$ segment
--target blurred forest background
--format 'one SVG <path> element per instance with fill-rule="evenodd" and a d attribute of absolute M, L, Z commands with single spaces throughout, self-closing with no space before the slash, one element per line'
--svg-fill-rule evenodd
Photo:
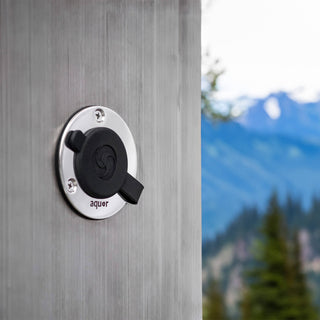
<path fill-rule="evenodd" d="M 292 186 L 300 181 L 303 189 L 306 181 L 312 180 L 312 172 L 316 175 L 316 169 L 319 165 L 319 143 L 312 138 L 295 140 L 287 133 L 281 133 L 281 139 L 286 135 L 291 147 L 302 151 L 300 155 L 293 157 L 295 161 L 292 165 L 286 157 L 289 149 L 281 145 L 276 158 L 271 157 L 269 161 L 281 162 L 278 158 L 284 158 L 284 172 L 286 163 L 290 174 L 306 166 L 303 157 L 315 160 L 310 172 L 304 171 L 303 178 L 299 177 L 296 182 L 286 183 L 286 187 L 278 194 L 276 182 L 272 193 L 270 186 L 265 187 L 264 192 L 269 192 L 268 200 L 259 205 L 254 188 L 246 191 L 249 195 L 244 199 L 250 199 L 252 205 L 245 204 L 241 207 L 231 193 L 224 193 L 224 201 L 237 203 L 238 212 L 230 215 L 230 219 L 225 228 L 210 233 L 210 225 L 219 221 L 219 216 L 214 216 L 215 210 L 211 219 L 206 219 L 208 212 L 203 215 L 204 234 L 202 254 L 203 258 L 203 288 L 204 302 L 203 306 L 204 320 L 231 320 L 235 319 L 250 320 L 312 320 L 320 319 L 320 199 L 313 184 L 308 188 L 309 202 L 294 192 L 290 194 L 290 189 L 296 191 Z M 208 177 L 207 170 L 216 166 L 221 172 L 221 163 L 215 161 L 218 155 L 207 151 L 222 141 L 232 148 L 237 147 L 224 136 L 237 134 L 234 128 L 242 127 L 241 121 L 248 111 L 242 113 L 234 112 L 232 103 L 223 104 L 215 99 L 219 80 L 224 73 L 218 60 L 203 78 L 202 98 L 203 174 L 204 188 L 213 181 L 204 181 Z M 271 96 L 276 99 L 286 121 L 284 106 L 288 110 L 294 112 L 294 102 L 284 92 Z M 304 113 L 316 110 L 320 118 L 320 102 L 301 107 Z M 241 160 L 238 153 L 231 165 L 236 172 L 241 171 Z M 222 163 L 230 161 L 233 154 L 223 153 L 218 149 Z M 261 104 L 257 104 L 250 108 L 262 110 L 268 116 L 265 105 L 270 96 Z M 253 184 L 259 185 L 260 178 L 253 171 L 248 177 L 249 181 L 253 177 Z M 236 140 L 237 145 L 250 143 L 250 139 L 246 136 L 241 140 Z M 236 188 L 245 189 L 245 182 L 235 182 Z M 278 143 L 272 134 L 272 140 L 268 142 L 272 148 Z M 215 136 L 205 137 L 209 127 Z M 218 190 L 215 184 L 216 193 L 221 197 L 224 191 Z M 279 99 L 285 95 L 287 100 L 286 105 Z M 225 174 L 224 179 L 235 179 L 229 174 Z M 254 153 L 253 158 L 259 162 L 259 157 Z M 257 137 L 254 129 L 254 139 L 258 139 L 261 131 Z M 224 129 L 233 125 L 232 131 Z M 254 162 L 249 162 L 249 166 L 255 166 Z M 223 214 L 229 213 L 224 207 Z M 204 194 L 203 202 L 208 200 Z M 247 151 L 239 150 L 243 155 Z M 279 121 L 277 117 L 271 121 Z"/>
<path fill-rule="evenodd" d="M 320 119 L 319 54 L 320 22 L 319 18 L 320 4 L 319 0 L 270 0 L 266 1 L 248 0 L 202 0 L 202 75 L 201 156 L 202 160 L 203 310 L 204 320 L 320 320 Z"/>

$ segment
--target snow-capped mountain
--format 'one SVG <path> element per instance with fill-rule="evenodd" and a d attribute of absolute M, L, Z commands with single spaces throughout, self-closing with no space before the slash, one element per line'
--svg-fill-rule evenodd
<path fill-rule="evenodd" d="M 290 95 L 283 92 L 279 93 L 270 95 L 264 99 L 256 100 L 251 108 L 250 108 L 240 117 L 236 121 L 249 130 L 263 133 L 274 134 L 279 134 L 294 137 L 301 139 L 308 139 L 320 142 L 320 102 L 304 103 L 297 102 L 290 98 Z"/>
<path fill-rule="evenodd" d="M 268 96 L 264 99 L 255 100 L 253 105 L 239 118 L 232 122 L 215 124 L 203 116 L 202 121 L 202 186 L 203 238 L 209 237 L 224 229 L 234 218 L 244 205 L 250 206 L 255 204 L 259 207 L 264 207 L 265 202 L 273 189 L 277 189 L 280 195 L 284 197 L 288 193 L 301 197 L 303 204 L 308 207 L 311 195 L 320 191 L 320 103 L 299 103 L 290 98 L 288 94 L 282 92 Z"/>

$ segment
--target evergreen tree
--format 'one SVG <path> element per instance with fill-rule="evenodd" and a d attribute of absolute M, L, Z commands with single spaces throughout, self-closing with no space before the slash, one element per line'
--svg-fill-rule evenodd
<path fill-rule="evenodd" d="M 256 248 L 255 254 L 255 267 L 247 273 L 248 287 L 241 304 L 241 308 L 242 320 L 314 320 L 318 319 L 316 310 L 312 304 L 310 293 L 308 289 L 301 261 L 301 251 L 298 236 L 298 232 L 294 234 L 292 245 L 288 247 L 288 241 L 287 230 L 283 220 L 283 214 L 279 206 L 276 194 L 270 198 L 269 208 L 266 214 L 261 230 L 261 238 Z"/>
<path fill-rule="evenodd" d="M 307 227 L 309 231 L 310 229 L 310 232 L 316 232 L 320 224 L 320 198 L 314 195 L 311 202 L 311 207 L 307 216 L 307 222 L 308 220 Z"/>
<path fill-rule="evenodd" d="M 316 311 L 312 303 L 310 293 L 308 289 L 306 280 L 305 276 L 303 272 L 303 267 L 301 261 L 301 252 L 298 234 L 298 232 L 295 232 L 293 237 L 292 246 L 291 262 L 290 273 L 290 280 L 289 284 L 290 288 L 290 308 L 289 312 L 290 316 L 290 319 L 295 319 L 314 320 L 318 319 Z"/>
<path fill-rule="evenodd" d="M 283 212 L 286 222 L 287 225 L 294 229 L 301 227 L 304 224 L 305 220 L 305 215 L 302 206 L 301 201 L 302 200 L 298 198 L 294 198 L 292 195 L 288 194 L 286 198 L 286 200 L 282 208 L 283 208 L 282 212 Z"/>
<path fill-rule="evenodd" d="M 261 239 L 257 244 L 255 254 L 256 266 L 247 274 L 248 286 L 248 290 L 242 303 L 243 319 L 248 320 L 275 320 L 290 319 L 288 316 L 289 303 L 290 305 L 288 279 L 290 266 L 286 238 L 286 232 L 276 193 L 270 199 L 268 212 L 265 217 L 263 225 L 261 229 Z"/>
<path fill-rule="evenodd" d="M 206 320 L 227 320 L 227 315 L 225 307 L 224 299 L 222 295 L 216 282 L 212 280 L 210 283 L 207 293 L 206 297 L 206 301 L 204 305 L 203 319 Z"/>
<path fill-rule="evenodd" d="M 244 293 L 244 297 L 240 305 L 241 307 L 241 320 L 249 320 L 253 319 L 252 316 L 252 311 L 251 313 L 252 307 L 251 302 L 250 293 L 247 289 Z"/>

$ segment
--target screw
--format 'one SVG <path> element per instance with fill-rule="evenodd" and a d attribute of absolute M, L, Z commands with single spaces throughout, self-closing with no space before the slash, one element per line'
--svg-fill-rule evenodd
<path fill-rule="evenodd" d="M 76 192 L 77 188 L 77 183 L 75 179 L 71 178 L 69 180 L 68 178 L 67 185 L 67 189 L 70 194 L 72 194 Z"/>
<path fill-rule="evenodd" d="M 100 123 L 104 121 L 105 115 L 104 111 L 101 109 L 99 108 L 95 110 L 94 113 L 95 118 L 98 123 Z"/>

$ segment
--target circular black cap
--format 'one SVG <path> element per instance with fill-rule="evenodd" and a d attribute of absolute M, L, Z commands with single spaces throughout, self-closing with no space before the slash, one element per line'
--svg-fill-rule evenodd
<path fill-rule="evenodd" d="M 74 153 L 74 166 L 76 177 L 82 189 L 89 195 L 95 198 L 107 198 L 112 196 L 118 192 L 126 179 L 127 169 L 127 154 L 123 143 L 119 136 L 112 130 L 104 127 L 105 128 L 94 128 L 87 131 L 84 135 L 80 132 L 74 139 L 81 147 L 79 147 L 79 151 Z"/>

